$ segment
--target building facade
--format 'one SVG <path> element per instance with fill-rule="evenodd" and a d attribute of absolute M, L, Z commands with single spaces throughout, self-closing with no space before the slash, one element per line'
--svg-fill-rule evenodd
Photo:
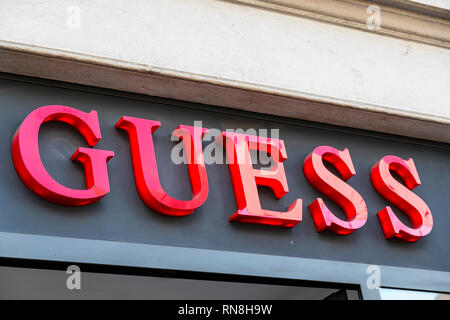
<path fill-rule="evenodd" d="M 450 291 L 450 279 L 448 195 L 450 188 L 450 7 L 446 1 L 280 0 L 207 0 L 135 1 L 61 1 L 0 1 L 0 102 L 3 151 L 1 155 L 0 298 L 36 298 L 267 299 L 309 299 L 445 298 Z M 81 288 L 77 288 L 76 276 L 81 272 Z"/>

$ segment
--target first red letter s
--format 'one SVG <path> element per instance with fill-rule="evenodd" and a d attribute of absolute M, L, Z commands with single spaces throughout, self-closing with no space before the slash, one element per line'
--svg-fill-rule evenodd
<path fill-rule="evenodd" d="M 68 124 L 77 129 L 91 148 L 101 139 L 100 129 L 96 110 L 86 113 L 73 108 L 59 105 L 50 105 L 36 109 L 29 114 L 18 128 L 13 138 L 12 145 L 12 158 L 16 170 L 25 185 L 36 194 L 49 201 L 60 205 L 75 206 L 87 205 L 99 200 L 110 191 L 109 182 L 106 163 L 115 155 L 112 151 L 85 148 L 79 147 L 71 158 L 83 164 L 85 172 L 86 189 L 81 190 L 68 188 L 55 181 L 46 170 L 43 164 L 39 153 L 38 138 L 39 129 L 43 123 L 51 121 L 60 121 Z"/>

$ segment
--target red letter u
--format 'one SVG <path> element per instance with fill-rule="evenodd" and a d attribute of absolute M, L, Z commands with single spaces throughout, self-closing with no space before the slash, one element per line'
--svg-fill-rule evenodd
<path fill-rule="evenodd" d="M 161 123 L 157 121 L 124 116 L 119 121 L 116 125 L 116 128 L 124 130 L 128 133 L 129 137 L 134 174 L 137 191 L 142 201 L 149 207 L 155 211 L 163 214 L 177 216 L 187 215 L 191 213 L 205 202 L 208 196 L 209 189 L 206 170 L 203 157 L 202 148 L 202 136 L 209 130 L 205 129 L 181 125 L 172 133 L 182 139 L 184 144 L 193 196 L 192 200 L 185 201 L 172 198 L 162 188 L 159 178 L 152 134 L 160 127 Z"/>

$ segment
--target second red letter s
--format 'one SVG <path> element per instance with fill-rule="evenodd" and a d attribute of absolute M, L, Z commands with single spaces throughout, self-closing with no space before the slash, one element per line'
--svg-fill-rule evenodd
<path fill-rule="evenodd" d="M 411 190 L 421 184 L 413 159 L 405 160 L 396 156 L 390 155 L 384 157 L 377 163 L 373 167 L 371 173 L 371 180 L 374 187 L 381 195 L 408 215 L 412 222 L 413 227 L 411 228 L 402 223 L 394 213 L 392 209 L 388 206 L 378 212 L 378 217 L 380 222 L 386 239 L 396 237 L 409 242 L 413 242 L 430 233 L 433 226 L 433 218 L 430 210 L 424 201 Z M 391 170 L 400 176 L 406 184 L 406 187 L 395 179 L 390 172 Z"/>

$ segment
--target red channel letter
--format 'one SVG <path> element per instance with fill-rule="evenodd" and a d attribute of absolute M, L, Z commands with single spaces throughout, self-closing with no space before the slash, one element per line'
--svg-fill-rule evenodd
<path fill-rule="evenodd" d="M 85 148 L 79 147 L 73 155 L 71 159 L 83 163 L 85 172 L 86 189 L 82 190 L 68 188 L 55 181 L 48 173 L 44 167 L 39 153 L 38 138 L 39 129 L 43 123 L 51 121 L 59 121 L 69 124 L 79 131 L 90 147 L 94 146 L 101 138 L 100 129 L 96 110 L 86 113 L 73 108 L 57 105 L 51 105 L 37 108 L 27 116 L 15 133 L 12 143 L 12 158 L 16 170 L 25 185 L 34 192 L 43 198 L 57 204 L 71 206 L 77 206 L 86 205 L 99 200 L 110 191 L 109 182 L 106 163 L 114 156 L 114 152 L 110 151 Z"/>
<path fill-rule="evenodd" d="M 342 235 L 347 235 L 360 228 L 366 223 L 367 217 L 367 207 L 362 197 L 358 192 L 345 182 L 356 174 L 348 149 L 341 151 L 329 146 L 319 146 L 305 158 L 303 168 L 304 174 L 311 185 L 337 203 L 345 212 L 348 221 L 344 221 L 336 217 L 327 207 L 321 198 L 317 199 L 308 206 L 318 233 L 326 229 Z M 341 175 L 342 179 L 338 178 L 325 167 L 323 160 L 333 165 Z"/>
<path fill-rule="evenodd" d="M 407 214 L 412 223 L 413 228 L 408 227 L 397 218 L 392 209 L 388 206 L 378 212 L 378 217 L 380 222 L 386 239 L 396 237 L 409 242 L 413 242 L 430 233 L 433 226 L 433 218 L 430 210 L 424 201 L 410 190 L 421 184 L 413 159 L 405 160 L 396 156 L 389 155 L 384 157 L 377 163 L 373 167 L 371 171 L 371 180 L 374 187 L 380 195 Z M 402 178 L 406 185 L 406 187 L 395 179 L 391 174 L 390 171 L 394 172 Z"/>
<path fill-rule="evenodd" d="M 298 199 L 290 205 L 288 212 L 279 212 L 262 209 L 258 194 L 257 185 L 263 185 L 271 188 L 274 192 L 276 198 L 279 199 L 289 192 L 286 176 L 282 162 L 284 162 L 287 158 L 284 142 L 280 140 L 228 132 L 224 132 L 217 138 L 217 142 L 222 143 L 225 148 L 231 177 L 238 209 L 228 220 L 233 221 L 292 227 L 302 220 L 302 200 Z M 266 170 L 254 169 L 251 162 L 249 150 L 265 150 L 273 160 L 274 164 L 270 170 Z"/>
<path fill-rule="evenodd" d="M 192 200 L 186 201 L 178 200 L 171 197 L 163 190 L 159 178 L 152 134 L 161 126 L 161 122 L 150 120 L 123 116 L 116 125 L 116 128 L 124 130 L 128 133 L 129 137 L 135 180 L 137 191 L 142 201 L 149 207 L 155 211 L 163 214 L 175 216 L 181 216 L 190 214 L 204 203 L 208 196 L 209 189 L 207 175 L 202 152 L 202 136 L 207 133 L 208 129 L 181 125 L 172 133 L 183 141 L 188 162 L 188 168 L 193 196 Z"/>

